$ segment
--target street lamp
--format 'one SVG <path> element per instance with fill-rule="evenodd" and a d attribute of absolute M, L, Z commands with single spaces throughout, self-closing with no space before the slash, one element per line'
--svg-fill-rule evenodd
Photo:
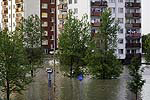
<path fill-rule="evenodd" d="M 46 68 L 46 70 L 48 74 L 48 97 L 49 95 L 48 100 L 52 100 L 50 98 L 50 92 L 51 88 L 50 90 L 51 86 L 51 75 L 53 72 L 54 71 L 50 68 Z"/>

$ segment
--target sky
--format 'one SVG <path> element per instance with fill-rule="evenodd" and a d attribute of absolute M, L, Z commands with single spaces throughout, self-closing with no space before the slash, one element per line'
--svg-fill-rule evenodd
<path fill-rule="evenodd" d="M 150 33 L 150 0 L 141 0 L 142 2 L 142 34 L 146 34 Z"/>

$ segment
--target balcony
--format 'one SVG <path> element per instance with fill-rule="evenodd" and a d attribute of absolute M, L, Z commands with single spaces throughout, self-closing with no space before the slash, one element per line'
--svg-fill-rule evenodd
<path fill-rule="evenodd" d="M 100 22 L 92 22 L 91 25 L 93 27 L 99 27 L 100 26 Z"/>
<path fill-rule="evenodd" d="M 125 16 L 127 18 L 141 18 L 141 13 L 126 13 Z"/>
<path fill-rule="evenodd" d="M 67 4 L 59 4 L 58 6 L 58 10 L 60 10 L 66 12 L 67 12 Z"/>
<path fill-rule="evenodd" d="M 141 8 L 141 3 L 131 2 L 126 2 L 125 5 L 126 8 Z"/>
<path fill-rule="evenodd" d="M 23 12 L 23 8 L 16 8 L 16 12 Z"/>
<path fill-rule="evenodd" d="M 64 29 L 64 24 L 60 23 L 59 25 L 58 23 L 58 29 L 61 29 L 59 30 Z"/>
<path fill-rule="evenodd" d="M 2 20 L 4 21 L 2 22 L 7 23 L 8 22 L 8 18 L 6 18 Z"/>
<path fill-rule="evenodd" d="M 91 11 L 91 16 L 101 16 L 101 12 Z"/>
<path fill-rule="evenodd" d="M 136 39 L 141 38 L 141 33 L 134 33 L 132 34 L 126 34 L 126 39 L 129 39 L 127 40 L 132 39 Z"/>
<path fill-rule="evenodd" d="M 2 6 L 7 6 L 8 5 L 8 1 L 3 1 L 2 4 Z"/>
<path fill-rule="evenodd" d="M 91 2 L 91 6 L 94 7 L 107 7 L 108 5 L 107 6 L 107 1 L 94 1 L 96 2 L 92 1 Z"/>
<path fill-rule="evenodd" d="M 126 43 L 126 48 L 141 48 L 141 43 Z"/>
<path fill-rule="evenodd" d="M 126 54 L 126 59 L 130 59 L 134 57 L 142 58 L 141 57 L 141 53 L 128 53 L 130 54 Z"/>
<path fill-rule="evenodd" d="M 68 16 L 65 14 L 59 14 L 58 17 L 59 20 L 62 20 L 66 18 Z"/>
<path fill-rule="evenodd" d="M 16 4 L 23 3 L 23 0 L 15 0 Z"/>
<path fill-rule="evenodd" d="M 126 28 L 141 28 L 141 23 L 126 23 L 125 27 L 126 25 Z"/>
<path fill-rule="evenodd" d="M 8 9 L 4 9 L 3 12 L 3 14 L 8 14 Z"/>

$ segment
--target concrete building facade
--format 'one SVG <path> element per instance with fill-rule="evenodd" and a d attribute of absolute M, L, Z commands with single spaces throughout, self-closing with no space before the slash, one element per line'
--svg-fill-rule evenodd
<path fill-rule="evenodd" d="M 75 16 L 80 19 L 81 19 L 84 14 L 87 14 L 88 16 L 88 20 L 91 24 L 91 33 L 92 35 L 99 31 L 96 31 L 100 24 L 99 16 L 100 18 L 102 11 L 106 8 L 110 8 L 112 12 L 112 17 L 119 21 L 120 30 L 118 31 L 117 36 L 118 39 L 116 48 L 115 53 L 120 60 L 128 62 L 129 59 L 130 61 L 132 57 L 136 55 L 137 56 L 140 58 L 141 58 L 141 17 L 141 1 L 139 0 L 67 0 L 67 2 L 66 4 L 68 9 L 67 11 L 71 10 L 72 11 L 74 12 L 74 16 Z M 58 8 L 58 15 L 61 14 L 62 14 Z M 60 5 L 59 1 L 65 1 L 63 0 L 58 0 L 58 5 Z M 62 23 L 62 27 L 63 29 L 63 25 Z M 64 19 L 63 22 L 64 24 Z M 59 26 L 59 21 L 58 24 Z M 59 29 L 58 30 L 59 32 Z"/>
<path fill-rule="evenodd" d="M 42 24 L 41 26 L 44 31 L 44 34 L 42 34 L 42 47 L 43 47 L 46 54 L 49 54 L 51 50 L 52 52 L 55 46 L 56 49 L 57 45 L 57 27 L 56 22 L 57 24 L 56 15 L 56 0 L 2 0 L 1 3 L 1 8 L 0 10 L 2 10 L 2 17 L 0 17 L 2 20 L 2 29 L 6 29 L 6 28 L 10 31 L 14 31 L 17 25 L 18 25 L 22 18 L 26 18 L 31 15 L 38 15 L 41 20 Z"/>

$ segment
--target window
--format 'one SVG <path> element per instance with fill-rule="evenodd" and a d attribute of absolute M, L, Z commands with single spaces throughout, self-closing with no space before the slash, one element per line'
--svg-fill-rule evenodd
<path fill-rule="evenodd" d="M 54 31 L 54 26 L 52 26 L 51 29 L 51 31 Z"/>
<path fill-rule="evenodd" d="M 123 23 L 123 18 L 118 18 L 119 23 Z"/>
<path fill-rule="evenodd" d="M 123 54 L 123 49 L 118 49 L 118 53 L 121 54 Z"/>
<path fill-rule="evenodd" d="M 48 14 L 44 12 L 42 14 L 42 18 L 47 18 L 48 16 Z"/>
<path fill-rule="evenodd" d="M 43 35 L 41 36 L 48 36 L 48 31 L 44 31 Z"/>
<path fill-rule="evenodd" d="M 118 0 L 118 2 L 123 3 L 123 0 Z"/>
<path fill-rule="evenodd" d="M 42 40 L 42 45 L 48 45 L 48 40 Z"/>
<path fill-rule="evenodd" d="M 124 32 L 123 28 L 119 30 L 119 33 L 123 33 Z"/>
<path fill-rule="evenodd" d="M 51 22 L 54 22 L 54 17 L 51 17 Z"/>
<path fill-rule="evenodd" d="M 118 13 L 123 13 L 123 8 L 118 8 Z"/>
<path fill-rule="evenodd" d="M 123 39 L 120 38 L 118 41 L 118 43 L 123 44 Z"/>
<path fill-rule="evenodd" d="M 54 35 L 51 35 L 51 40 L 54 40 Z"/>
<path fill-rule="evenodd" d="M 114 0 L 109 0 L 110 3 L 114 3 L 116 1 Z"/>
<path fill-rule="evenodd" d="M 53 13 L 55 13 L 55 8 L 51 8 L 50 12 Z"/>
<path fill-rule="evenodd" d="M 50 0 L 51 5 L 52 4 L 55 4 L 55 0 Z"/>
<path fill-rule="evenodd" d="M 74 0 L 75 5 L 77 2 L 77 0 Z"/>
<path fill-rule="evenodd" d="M 54 47 L 52 43 L 51 45 L 51 49 L 55 48 Z"/>
<path fill-rule="evenodd" d="M 48 4 L 46 3 L 42 3 L 42 9 L 48 9 Z"/>
<path fill-rule="evenodd" d="M 72 0 L 69 0 L 69 4 L 72 4 Z"/>
<path fill-rule="evenodd" d="M 74 14 L 77 14 L 78 12 L 78 8 L 75 8 L 74 10 Z"/>
<path fill-rule="evenodd" d="M 111 9 L 112 13 L 115 13 L 116 10 L 115 7 L 112 7 Z"/>
<path fill-rule="evenodd" d="M 47 27 L 48 26 L 48 22 L 42 22 L 42 27 Z"/>

